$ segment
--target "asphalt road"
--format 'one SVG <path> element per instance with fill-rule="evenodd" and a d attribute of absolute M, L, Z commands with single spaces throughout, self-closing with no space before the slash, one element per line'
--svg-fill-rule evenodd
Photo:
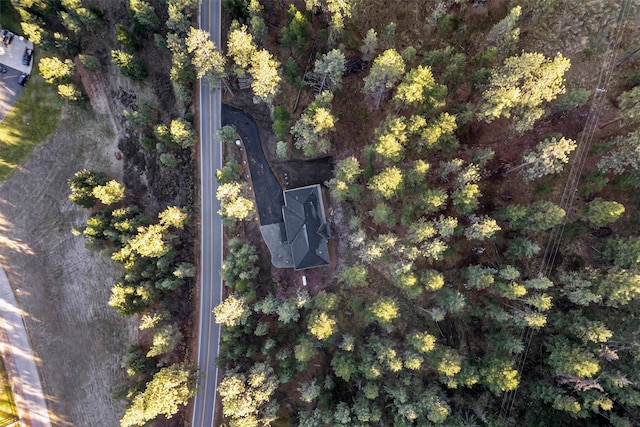
<path fill-rule="evenodd" d="M 218 184 L 214 172 L 222 167 L 221 143 L 215 139 L 215 131 L 221 127 L 221 101 L 220 90 L 216 88 L 212 89 L 205 81 L 200 81 L 200 138 L 201 212 L 200 295 L 200 318 L 198 348 L 198 366 L 202 374 L 198 385 L 199 391 L 195 397 L 192 427 L 210 427 L 214 425 L 215 416 L 216 390 L 218 370 L 215 362 L 219 352 L 220 326 L 216 324 L 212 310 L 222 300 L 222 281 L 219 273 L 222 262 L 223 250 L 222 246 L 223 240 L 222 222 L 218 212 L 220 205 L 215 196 Z M 216 46 L 220 46 L 221 0 L 201 0 L 199 22 L 201 29 L 208 31 Z"/>

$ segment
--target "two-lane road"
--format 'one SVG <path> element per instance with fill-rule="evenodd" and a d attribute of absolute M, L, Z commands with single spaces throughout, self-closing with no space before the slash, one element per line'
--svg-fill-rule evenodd
<path fill-rule="evenodd" d="M 222 239 L 223 235 L 221 218 L 217 213 L 220 207 L 216 198 L 217 182 L 214 172 L 222 167 L 221 143 L 215 138 L 215 131 L 221 127 L 221 97 L 219 88 L 212 88 L 202 79 L 200 85 L 200 174 L 201 178 L 200 189 L 201 193 L 200 226 L 201 232 L 200 273 L 200 318 L 198 348 L 198 366 L 202 374 L 198 385 L 199 389 L 194 401 L 192 427 L 210 427 L 214 426 L 217 377 L 218 372 L 216 362 L 219 351 L 220 326 L 215 323 L 212 310 L 221 301 L 222 291 L 222 282 L 219 272 L 221 267 L 223 254 Z M 200 7 L 199 27 L 209 32 L 216 46 L 220 47 L 220 22 L 221 0 L 202 0 Z"/>

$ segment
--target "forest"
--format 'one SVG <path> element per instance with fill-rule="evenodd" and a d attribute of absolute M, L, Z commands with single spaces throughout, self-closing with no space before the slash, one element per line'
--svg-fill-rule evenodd
<path fill-rule="evenodd" d="M 122 352 L 127 381 L 113 394 L 130 402 L 121 423 L 122 427 L 177 422 L 195 391 L 197 372 L 189 353 L 194 265 L 193 240 L 196 232 L 193 176 L 196 165 L 193 90 L 199 77 L 222 89 L 224 101 L 261 117 L 264 149 L 271 162 L 333 157 L 333 178 L 322 183 L 329 198 L 333 263 L 315 273 L 315 283 L 307 288 L 270 264 L 268 252 L 260 237 L 250 186 L 246 183 L 233 128 L 224 127 L 217 132 L 228 158 L 218 176 L 227 250 L 222 270 L 226 299 L 213 311 L 223 330 L 219 363 L 224 375 L 218 388 L 225 425 L 234 426 L 616 426 L 640 425 L 640 340 L 636 324 L 640 286 L 640 195 L 640 87 L 637 3 L 631 0 L 570 2 L 566 0 L 445 0 L 437 2 L 365 0 L 224 0 L 223 45 L 218 47 L 196 24 L 197 0 L 129 0 L 116 11 L 90 0 L 12 0 L 22 17 L 24 34 L 51 54 L 40 61 L 40 72 L 69 104 L 81 109 L 93 95 L 81 76 L 91 72 L 110 81 L 131 81 L 132 99 L 121 99 L 119 118 L 130 134 L 124 153 L 131 166 L 123 184 L 97 171 L 82 170 L 70 177 L 71 201 L 92 210 L 87 224 L 75 230 L 92 247 L 123 266 L 124 277 L 113 286 L 109 304 L 124 315 L 140 315 L 141 343 Z M 110 23 L 108 48 L 95 42 L 101 22 Z M 148 187 L 135 175 L 145 170 Z"/>
<path fill-rule="evenodd" d="M 273 3 L 227 0 L 225 4 L 230 27 L 223 47 L 208 46 L 220 54 L 218 61 L 195 66 L 213 83 L 220 85 L 232 105 L 249 84 L 255 102 L 270 112 L 273 134 L 264 147 L 274 163 L 287 158 L 309 159 L 329 154 L 335 159 L 334 178 L 323 183 L 330 196 L 332 239 L 337 260 L 320 275 L 321 281 L 308 289 L 282 275 L 265 260 L 263 244 L 258 237 L 245 191 L 241 210 L 223 210 L 232 226 L 222 273 L 228 296 L 214 311 L 223 328 L 221 365 L 226 373 L 219 389 L 228 426 L 290 425 L 307 426 L 413 425 L 478 426 L 630 426 L 639 424 L 637 302 L 640 289 L 640 240 L 637 235 L 640 159 L 638 148 L 638 47 L 634 40 L 637 3 L 586 1 L 566 16 L 567 1 L 447 1 L 432 5 L 412 1 L 399 3 L 392 12 L 384 2 L 335 0 Z M 220 175 L 231 182 L 241 180 L 236 157 Z M 233 129 L 222 129 L 221 140 L 233 141 Z"/>

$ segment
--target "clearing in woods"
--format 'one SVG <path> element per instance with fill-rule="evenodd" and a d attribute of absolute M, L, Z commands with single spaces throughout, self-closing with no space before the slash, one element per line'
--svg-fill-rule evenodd
<path fill-rule="evenodd" d="M 69 202 L 67 180 L 76 171 L 83 168 L 105 171 L 111 177 L 121 180 L 122 166 L 115 158 L 116 145 L 108 118 L 77 109 L 64 111 L 59 127 L 53 135 L 35 148 L 29 160 L 15 171 L 0 187 L 0 262 L 6 270 L 11 285 L 19 291 L 16 296 L 19 304 L 26 314 L 24 319 L 31 341 L 34 353 L 40 362 L 40 373 L 52 421 L 55 426 L 117 426 L 126 402 L 113 399 L 111 393 L 123 378 L 120 362 L 123 353 L 135 340 L 137 329 L 132 323 L 107 305 L 111 286 L 121 273 L 109 259 L 85 248 L 83 238 L 72 236 L 71 229 L 86 222 L 89 212 Z"/>

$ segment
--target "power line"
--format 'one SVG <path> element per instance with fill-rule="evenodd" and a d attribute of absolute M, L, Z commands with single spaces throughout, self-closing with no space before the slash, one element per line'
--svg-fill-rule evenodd
<path fill-rule="evenodd" d="M 593 140 L 606 91 L 611 81 L 613 69 L 615 65 L 614 61 L 620 46 L 624 32 L 625 19 L 631 8 L 632 0 L 625 0 L 621 9 L 616 28 L 608 44 L 598 78 L 593 100 L 587 117 L 583 131 L 578 141 L 577 148 L 565 186 L 559 206 L 565 210 L 566 214 L 561 224 L 553 228 L 546 246 L 540 271 L 540 275 L 546 277 L 550 276 L 558 253 L 563 233 L 577 193 L 581 175 Z M 523 330 L 522 339 L 524 344 L 524 350 L 516 362 L 516 368 L 520 376 L 526 362 L 534 333 L 534 328 L 527 327 Z M 517 388 L 504 393 L 501 408 L 501 413 L 505 418 L 509 418 L 512 409 L 517 395 Z"/>

